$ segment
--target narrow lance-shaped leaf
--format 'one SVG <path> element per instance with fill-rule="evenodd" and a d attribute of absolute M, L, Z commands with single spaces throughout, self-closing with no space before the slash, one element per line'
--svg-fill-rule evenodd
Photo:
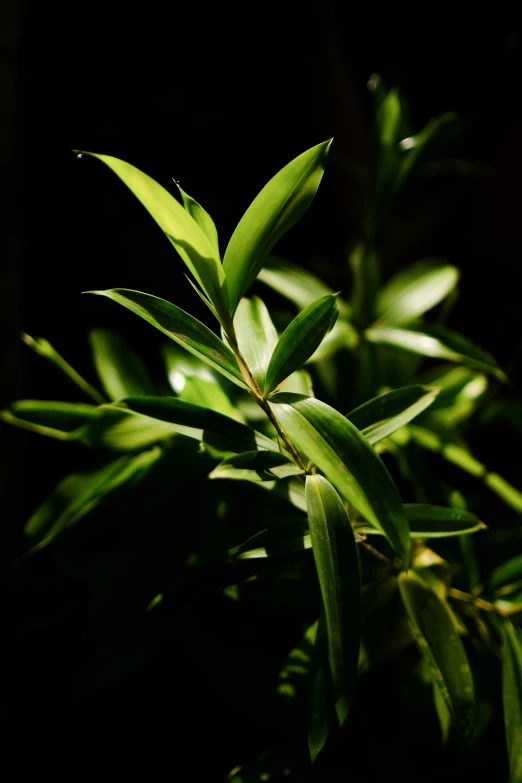
<path fill-rule="evenodd" d="M 183 388 L 178 395 L 178 399 L 184 401 L 200 406 L 204 408 L 208 408 L 216 412 L 245 423 L 244 417 L 234 405 L 228 396 L 215 379 L 208 380 L 195 375 L 191 375 L 184 378 L 184 383 Z"/>
<path fill-rule="evenodd" d="M 194 220 L 205 235 L 209 243 L 213 250 L 215 258 L 220 259 L 218 235 L 216 227 L 213 220 L 206 210 L 194 199 L 185 192 L 181 187 L 178 182 L 175 182 L 181 194 L 184 206 L 186 210 Z"/>
<path fill-rule="evenodd" d="M 503 626 L 502 663 L 503 697 L 504 718 L 510 770 L 509 783 L 522 783 L 522 640 L 520 634 L 508 619 Z"/>
<path fill-rule="evenodd" d="M 92 291 L 88 293 L 104 296 L 120 304 L 140 316 L 188 351 L 209 364 L 238 386 L 246 387 L 236 360 L 230 348 L 206 326 L 192 316 L 176 306 L 162 299 L 148 294 L 127 289 L 111 289 L 104 291 Z"/>
<path fill-rule="evenodd" d="M 243 453 L 227 458 L 216 467 L 209 475 L 209 479 L 228 479 L 256 481 L 272 481 L 279 478 L 284 478 L 288 476 L 302 474 L 303 470 L 297 466 L 295 462 L 284 455 L 274 451 L 258 450 Z"/>
<path fill-rule="evenodd" d="M 112 400 L 119 400 L 129 396 L 153 395 L 155 390 L 146 368 L 141 360 L 121 335 L 111 330 L 98 328 L 90 331 L 89 338 L 96 370 L 106 394 Z"/>
<path fill-rule="evenodd" d="M 318 622 L 315 636 L 309 680 L 308 717 L 308 740 L 311 762 L 313 763 L 324 746 L 329 735 L 331 706 L 333 701 L 332 694 L 332 678 L 329 670 L 328 655 L 328 637 L 326 615 L 323 609 Z"/>
<path fill-rule="evenodd" d="M 439 538 L 466 535 L 485 529 L 486 525 L 475 515 L 467 511 L 453 508 L 434 505 L 412 503 L 414 504 L 404 504 L 404 510 L 409 523 L 411 536 L 421 538 Z M 380 530 L 370 528 L 364 525 L 357 525 L 356 530 L 362 534 L 383 534 Z"/>
<path fill-rule="evenodd" d="M 290 394 L 278 394 L 272 400 L 273 409 L 284 430 L 297 450 L 320 469 L 346 500 L 350 502 L 368 522 L 384 532 L 399 557 L 407 564 L 410 545 L 408 524 L 398 492 L 387 470 L 377 454 L 355 426 L 337 411 L 318 400 Z"/>
<path fill-rule="evenodd" d="M 496 590 L 508 585 L 522 581 L 522 555 L 517 555 L 502 564 L 495 569 L 488 578 L 487 583 L 488 588 L 492 590 Z"/>
<path fill-rule="evenodd" d="M 233 233 L 225 254 L 223 266 L 228 285 L 230 314 L 233 315 L 240 300 L 256 278 L 268 254 L 277 241 L 296 223 L 308 208 L 314 197 L 322 177 L 331 140 L 318 145 L 303 153 L 281 170 L 261 191 L 244 215 Z"/>
<path fill-rule="evenodd" d="M 282 334 L 273 352 L 266 375 L 265 394 L 269 394 L 293 372 L 301 367 L 314 353 L 327 333 L 331 330 L 337 318 L 339 312 L 335 301 L 335 295 L 329 295 L 316 300 L 295 317 Z"/>
<path fill-rule="evenodd" d="M 263 301 L 257 296 L 250 299 L 244 298 L 239 303 L 234 319 L 234 327 L 240 351 L 246 362 L 256 382 L 262 391 L 264 386 L 266 373 L 274 349 L 278 341 L 278 336 L 267 309 Z"/>
<path fill-rule="evenodd" d="M 369 328 L 366 333 L 366 337 L 370 342 L 392 346 L 413 353 L 433 358 L 438 358 L 459 363 L 467 364 L 482 371 L 491 373 L 496 376 L 499 380 L 506 381 L 506 376 L 498 367 L 494 359 L 487 353 L 476 346 L 468 339 L 456 332 L 445 327 L 439 326 L 424 327 L 417 330 L 385 325 L 381 326 L 376 325 Z"/>
<path fill-rule="evenodd" d="M 378 316 L 377 324 L 393 324 L 397 325 L 414 320 L 443 300 L 456 287 L 459 277 L 457 268 L 443 262 L 433 260 L 416 263 L 394 275 L 388 283 L 380 289 L 377 299 L 376 308 Z"/>
<path fill-rule="evenodd" d="M 83 378 L 54 348 L 48 341 L 42 338 L 34 338 L 23 332 L 22 337 L 23 341 L 38 354 L 45 358 L 59 369 L 79 388 L 89 397 L 98 404 L 104 404 L 106 401 L 102 394 Z"/>
<path fill-rule="evenodd" d="M 6 422 L 20 428 L 61 440 L 70 440 L 75 438 L 75 432 L 97 416 L 98 407 L 90 404 L 82 403 L 75 403 L 35 400 L 20 400 L 11 404 L 7 409 L 0 411 L 0 418 Z"/>
<path fill-rule="evenodd" d="M 87 152 L 80 152 L 96 158 L 107 165 L 127 186 L 147 210 L 167 236 L 200 286 L 222 317 L 226 317 L 227 305 L 227 298 L 224 273 L 219 258 L 204 232 L 186 209 L 164 188 L 153 179 L 132 165 L 114 157 Z"/>
<path fill-rule="evenodd" d="M 361 431 L 370 444 L 375 444 L 411 421 L 433 403 L 438 393 L 438 389 L 425 386 L 415 385 L 401 388 L 381 395 L 360 406 L 345 416 Z"/>
<path fill-rule="evenodd" d="M 332 678 L 336 708 L 340 723 L 342 723 L 350 707 L 355 687 L 360 639 L 361 605 L 361 593 L 358 556 L 354 535 L 344 505 L 332 485 L 320 474 L 306 477 L 306 498 L 313 550 L 325 612 L 328 643 L 328 657 Z"/>
<path fill-rule="evenodd" d="M 456 630 L 450 614 L 444 602 L 426 582 L 410 571 L 399 575 L 399 588 L 420 652 L 428 658 L 432 678 L 452 714 L 455 727 L 458 733 L 465 736 L 470 735 L 474 694 L 473 680 L 469 663 L 463 644 Z"/>

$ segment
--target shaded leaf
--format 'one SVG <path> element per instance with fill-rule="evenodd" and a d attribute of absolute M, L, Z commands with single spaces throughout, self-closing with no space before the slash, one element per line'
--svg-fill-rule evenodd
<path fill-rule="evenodd" d="M 289 394 L 278 394 L 272 400 L 273 409 L 284 430 L 297 450 L 320 469 L 346 500 L 350 502 L 368 522 L 382 530 L 401 559 L 407 563 L 410 542 L 408 525 L 397 490 L 386 468 L 371 446 L 354 425 L 334 409 L 318 400 Z"/>
<path fill-rule="evenodd" d="M 522 783 L 522 640 L 518 631 L 514 627 L 510 621 L 505 621 L 503 627 L 502 662 L 503 702 L 505 727 L 510 769 L 509 783 Z"/>
<path fill-rule="evenodd" d="M 522 555 L 518 555 L 510 559 L 499 566 L 492 572 L 488 578 L 487 583 L 488 588 L 492 590 L 497 590 L 507 585 L 522 581 Z"/>
<path fill-rule="evenodd" d="M 437 260 L 429 260 L 416 263 L 400 271 L 389 280 L 381 289 L 377 297 L 376 310 L 378 317 L 377 324 L 401 324 L 411 322 L 442 301 L 456 287 L 459 277 L 459 273 L 456 267 Z"/>
<path fill-rule="evenodd" d="M 223 268 L 226 276 L 229 292 L 229 313 L 233 315 L 240 300 L 257 277 L 266 257 L 276 243 L 300 218 L 312 202 L 322 177 L 331 139 L 306 151 L 286 166 L 265 186 L 245 213 L 232 235 L 224 257 Z"/>
<path fill-rule="evenodd" d="M 316 300 L 295 317 L 282 334 L 272 354 L 266 375 L 265 394 L 269 394 L 283 381 L 302 366 L 314 353 L 327 333 L 333 326 L 338 315 L 338 311 L 334 295 L 329 295 Z"/>
<path fill-rule="evenodd" d="M 303 473 L 294 461 L 283 455 L 274 451 L 258 450 L 235 455 L 224 460 L 209 474 L 209 479 L 230 479 L 256 481 L 267 481 Z"/>
<path fill-rule="evenodd" d="M 332 693 L 332 682 L 329 670 L 328 655 L 328 633 L 326 615 L 325 611 L 322 611 L 318 622 L 314 623 L 315 633 L 314 644 L 311 664 L 308 705 L 308 743 L 311 761 L 313 763 L 324 746 L 328 737 L 330 726 L 330 707 L 333 702 Z"/>
<path fill-rule="evenodd" d="M 207 327 L 192 316 L 169 302 L 151 295 L 127 289 L 110 289 L 105 291 L 94 291 L 88 292 L 109 298 L 130 310 L 154 326 L 188 351 L 210 365 L 238 386 L 246 387 L 236 360 L 230 348 Z"/>
<path fill-rule="evenodd" d="M 234 326 L 240 351 L 245 361 L 260 389 L 264 387 L 266 372 L 269 365 L 271 356 L 278 341 L 278 336 L 267 309 L 263 301 L 257 296 L 250 299 L 243 298 L 239 304 L 234 319 Z"/>
<path fill-rule="evenodd" d="M 360 406 L 346 416 L 362 433 L 369 443 L 373 445 L 408 423 L 433 403 L 438 393 L 438 389 L 418 385 L 404 387 L 381 395 Z"/>
<path fill-rule="evenodd" d="M 410 571 L 399 575 L 399 589 L 420 651 L 428 660 L 432 678 L 453 717 L 453 721 L 458 734 L 469 736 L 472 724 L 473 694 L 473 680 L 466 652 L 445 603 L 426 582 Z"/>
<path fill-rule="evenodd" d="M 336 491 L 326 479 L 318 474 L 306 477 L 306 498 L 312 545 L 322 596 L 326 622 L 328 645 L 328 658 L 332 679 L 337 714 L 341 725 L 351 705 L 355 687 L 359 654 L 361 611 L 361 592 L 358 555 L 354 536 L 347 513 Z"/>
<path fill-rule="evenodd" d="M 111 330 L 98 328 L 90 331 L 89 336 L 95 367 L 103 388 L 110 400 L 119 400 L 129 396 L 144 396 L 154 394 L 154 387 L 144 364 L 121 335 Z"/>
<path fill-rule="evenodd" d="M 20 400 L 13 403 L 6 409 L 0 411 L 0 418 L 8 423 L 33 432 L 63 440 L 69 440 L 74 439 L 76 431 L 97 416 L 98 407 L 90 404 L 34 400 Z"/>

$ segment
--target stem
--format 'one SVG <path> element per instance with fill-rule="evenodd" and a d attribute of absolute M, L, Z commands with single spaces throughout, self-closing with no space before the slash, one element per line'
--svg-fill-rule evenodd
<path fill-rule="evenodd" d="M 448 596 L 455 599 L 474 606 L 477 608 L 487 611 L 498 612 L 497 608 L 491 603 L 480 598 L 451 587 L 448 590 Z"/>

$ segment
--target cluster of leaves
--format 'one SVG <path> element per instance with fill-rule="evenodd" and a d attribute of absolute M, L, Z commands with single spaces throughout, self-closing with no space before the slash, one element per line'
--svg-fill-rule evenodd
<path fill-rule="evenodd" d="M 522 494 L 473 455 L 464 436 L 478 415 L 494 417 L 505 410 L 490 397 L 508 379 L 492 357 L 464 336 L 442 325 L 459 281 L 459 270 L 442 259 L 421 260 L 381 284 L 377 233 L 401 188 L 439 154 L 440 141 L 455 119 L 451 114 L 433 121 L 416 136 L 407 134 L 401 96 L 375 79 L 376 163 L 368 205 L 365 235 L 349 256 L 354 281 L 351 299 L 344 299 L 311 273 L 270 254 L 273 246 L 310 206 L 323 175 L 331 141 L 316 145 L 285 166 L 264 188 L 241 219 L 221 260 L 216 226 L 204 208 L 180 188 L 180 201 L 140 170 L 116 158 L 88 153 L 108 166 L 140 200 L 185 262 L 190 282 L 217 321 L 220 335 L 174 304 L 151 295 L 125 289 L 90 292 L 107 297 L 150 323 L 171 341 L 163 347 L 167 382 L 153 383 L 144 364 L 120 335 L 95 328 L 89 337 L 102 392 L 88 384 L 46 340 L 24 336 L 28 345 L 63 371 L 92 403 L 21 400 L 2 413 L 4 420 L 34 432 L 110 453 L 100 465 L 66 477 L 25 525 L 31 552 L 44 548 L 119 491 L 133 499 L 135 486 L 174 452 L 178 474 L 218 480 L 220 496 L 214 515 L 223 516 L 233 483 L 240 481 L 258 509 L 243 529 L 229 527 L 225 544 L 229 572 L 213 586 L 237 601 L 259 575 L 269 574 L 281 592 L 289 575 L 301 585 L 313 617 L 301 624 L 302 640 L 289 652 L 273 696 L 308 712 L 308 741 L 312 763 L 327 743 L 335 743 L 350 712 L 358 679 L 384 658 L 397 656 L 415 641 L 419 652 L 418 682 L 430 684 L 443 742 L 475 743 L 488 727 L 490 704 L 474 685 L 473 660 L 484 652 L 502 660 L 504 710 L 511 783 L 522 782 L 522 637 L 519 625 L 522 608 L 522 557 L 510 559 L 484 578 L 480 573 L 471 535 L 486 528 L 478 508 L 469 509 L 464 495 L 448 482 L 426 474 L 424 452 L 436 453 L 437 473 L 447 461 L 491 490 L 516 514 L 522 513 Z M 291 772 L 291 755 L 265 754 L 252 765 L 231 772 L 230 780 L 282 779 Z M 299 310 L 279 333 L 260 296 L 245 297 L 256 279 Z M 314 386 L 322 389 L 334 406 L 315 398 Z M 317 582 L 303 566 L 312 554 Z M 451 585 L 454 577 L 466 580 L 468 593 Z M 205 556 L 208 565 L 218 556 L 211 544 Z M 445 362 L 424 369 L 423 358 Z M 347 368 L 352 385 L 338 382 Z M 151 610 L 162 600 L 161 592 L 148 603 Z M 435 307 L 439 323 L 425 322 Z"/>

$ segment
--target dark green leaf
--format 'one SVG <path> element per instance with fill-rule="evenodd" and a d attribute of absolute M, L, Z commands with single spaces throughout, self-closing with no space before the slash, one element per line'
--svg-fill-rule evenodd
<path fill-rule="evenodd" d="M 74 369 L 53 347 L 48 341 L 42 338 L 34 338 L 23 332 L 22 337 L 23 341 L 38 354 L 45 358 L 59 369 L 79 388 L 89 397 L 98 404 L 103 404 L 106 402 L 105 398 Z"/>
<path fill-rule="evenodd" d="M 145 293 L 124 289 L 110 289 L 105 291 L 91 291 L 91 293 L 104 296 L 122 305 L 147 321 L 191 353 L 206 362 L 240 387 L 246 387 L 236 360 L 232 352 L 225 343 L 207 327 L 192 316 L 169 302 Z"/>
<path fill-rule="evenodd" d="M 342 723 L 350 707 L 356 683 L 360 638 L 361 606 L 361 592 L 358 555 L 354 536 L 347 513 L 336 491 L 325 478 L 318 474 L 306 477 L 306 498 L 314 557 L 317 569 L 325 613 L 328 642 L 328 657 L 332 678 L 336 708 L 340 723 Z"/>
<path fill-rule="evenodd" d="M 438 389 L 419 385 L 417 386 L 409 386 L 385 393 L 362 405 L 345 416 L 358 428 L 369 442 L 373 445 L 408 423 L 433 403 L 438 393 Z"/>
<path fill-rule="evenodd" d="M 239 304 L 234 319 L 234 326 L 240 351 L 260 389 L 264 388 L 266 372 L 269 365 L 271 356 L 278 341 L 278 336 L 267 309 L 262 300 L 256 296 L 251 299 L 243 298 Z"/>
<path fill-rule="evenodd" d="M 404 504 L 404 509 L 409 523 L 411 536 L 421 538 L 439 538 L 473 533 L 486 528 L 477 516 L 469 512 L 452 508 L 426 504 Z M 379 529 L 357 525 L 356 530 L 362 534 L 383 534 Z"/>
<path fill-rule="evenodd" d="M 147 210 L 167 236 L 204 292 L 222 316 L 226 316 L 228 300 L 226 293 L 225 276 L 219 258 L 204 232 L 186 209 L 166 190 L 153 179 L 130 164 L 113 157 L 86 152 L 81 152 L 96 158 L 106 164 L 127 186 Z"/>
<path fill-rule="evenodd" d="M 235 230 L 226 251 L 223 264 L 229 291 L 229 313 L 233 315 L 240 300 L 257 277 L 267 256 L 275 244 L 300 218 L 312 202 L 322 177 L 331 139 L 305 152 L 286 166 L 265 186 L 245 213 Z"/>
<path fill-rule="evenodd" d="M 120 400 L 128 396 L 144 396 L 154 394 L 154 388 L 146 368 L 140 359 L 121 335 L 111 330 L 98 328 L 90 331 L 89 338 L 96 370 L 106 395 L 112 400 Z"/>
<path fill-rule="evenodd" d="M 451 616 L 445 603 L 427 583 L 411 571 L 399 575 L 399 586 L 416 641 L 422 654 L 428 659 L 432 678 L 452 714 L 455 727 L 459 734 L 468 736 L 471 729 L 474 692 L 472 675 L 468 659 L 461 640 L 456 630 Z"/>
<path fill-rule="evenodd" d="M 76 523 L 106 497 L 109 493 L 122 486 L 134 486 L 161 456 L 161 449 L 156 448 L 136 455 L 126 455 L 99 468 L 70 475 L 60 483 L 49 497 L 30 518 L 25 528 L 25 533 L 37 541 L 30 551 L 35 551 L 49 544 L 63 529 Z"/>
<path fill-rule="evenodd" d="M 21 400 L 13 403 L 6 409 L 0 412 L 0 418 L 8 423 L 30 431 L 63 440 L 74 439 L 76 431 L 97 416 L 98 407 L 88 404 L 33 400 Z"/>
<path fill-rule="evenodd" d="M 413 353 L 429 357 L 443 359 L 459 363 L 467 364 L 480 370 L 491 373 L 504 382 L 507 377 L 498 367 L 494 359 L 487 353 L 478 348 L 470 341 L 458 333 L 441 326 L 424 327 L 420 330 L 407 329 L 389 326 L 371 326 L 366 333 L 367 339 L 374 343 L 389 345 Z"/>
<path fill-rule="evenodd" d="M 487 581 L 488 588 L 492 590 L 496 590 L 510 584 L 516 583 L 522 581 L 522 555 L 518 555 L 510 559 L 499 566 L 492 572 Z"/>
<path fill-rule="evenodd" d="M 402 270 L 392 277 L 378 293 L 376 309 L 378 316 L 377 324 L 392 324 L 397 325 L 410 322 L 414 320 L 443 300 L 456 287 L 459 277 L 459 273 L 456 267 L 447 264 L 441 261 L 432 260 L 419 262 Z"/>
<path fill-rule="evenodd" d="M 297 450 L 321 470 L 346 500 L 350 502 L 369 523 L 382 530 L 401 559 L 407 563 L 410 543 L 408 524 L 397 490 L 386 468 L 374 450 L 354 425 L 334 409 L 318 400 L 289 394 L 275 395 L 272 401 L 273 409 L 284 430 Z"/>
<path fill-rule="evenodd" d="M 292 373 L 297 370 L 313 355 L 325 336 L 332 328 L 338 315 L 338 310 L 334 295 L 328 295 L 315 301 L 297 315 L 285 330 L 274 349 L 266 375 L 265 394 L 269 394 Z"/>
<path fill-rule="evenodd" d="M 510 774 L 509 783 L 522 783 L 522 640 L 520 634 L 508 619 L 504 624 L 503 631 L 502 660 L 503 700 L 505 728 L 509 759 Z"/>
<path fill-rule="evenodd" d="M 176 183 L 182 197 L 184 207 L 205 235 L 214 252 L 214 256 L 219 259 L 220 257 L 218 235 L 216 227 L 211 217 L 201 205 L 184 191 L 176 181 Z"/>
<path fill-rule="evenodd" d="M 242 453 L 226 459 L 217 466 L 208 477 L 211 479 L 230 479 L 256 481 L 269 481 L 303 473 L 294 461 L 275 451 L 259 450 Z"/>
<path fill-rule="evenodd" d="M 316 628 L 310 674 L 308 706 L 308 740 L 311 762 L 313 763 L 324 746 L 328 737 L 330 725 L 330 706 L 333 702 L 332 693 L 332 682 L 329 670 L 328 653 L 328 635 L 326 613 L 322 610 L 318 623 L 314 624 Z"/>

